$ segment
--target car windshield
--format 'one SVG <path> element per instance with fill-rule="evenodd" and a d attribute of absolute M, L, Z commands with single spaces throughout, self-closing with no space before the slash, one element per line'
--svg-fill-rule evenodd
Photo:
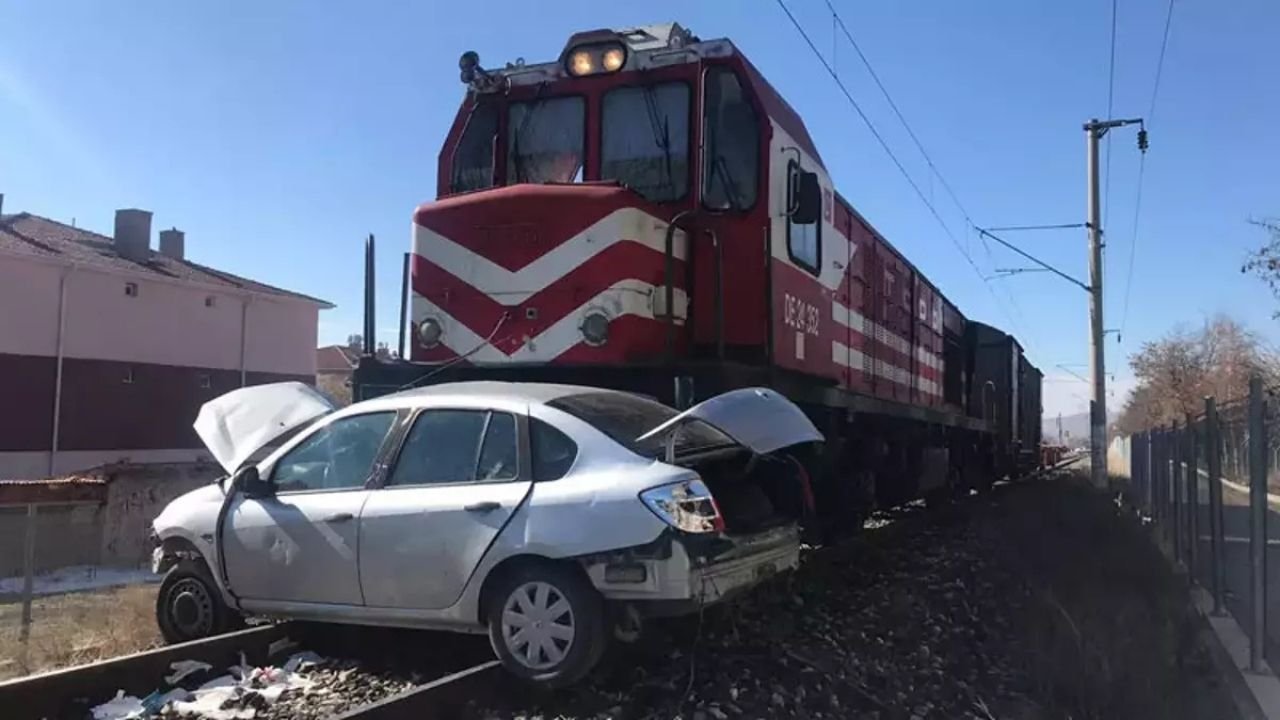
<path fill-rule="evenodd" d="M 664 454 L 667 433 L 638 442 L 639 437 L 678 414 L 675 410 L 661 403 L 636 395 L 607 392 L 596 392 L 565 396 L 549 402 L 550 406 L 568 413 L 592 425 L 620 444 L 638 454 L 650 457 L 660 457 Z M 733 440 L 715 428 L 701 421 L 695 420 L 679 426 L 675 447 L 676 455 L 735 444 Z"/>

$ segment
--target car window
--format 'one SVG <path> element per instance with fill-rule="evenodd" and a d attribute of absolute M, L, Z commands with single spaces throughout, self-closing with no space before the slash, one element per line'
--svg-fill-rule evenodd
<path fill-rule="evenodd" d="M 427 410 L 418 416 L 407 437 L 389 481 L 389 485 L 414 485 L 506 480 L 515 479 L 518 474 L 515 420 L 509 413 L 492 413 L 482 410 Z"/>
<path fill-rule="evenodd" d="M 576 458 L 578 450 L 576 443 L 563 433 L 546 422 L 530 417 L 530 440 L 533 478 L 535 482 L 551 481 L 563 477 L 568 471 Z"/>
<path fill-rule="evenodd" d="M 490 414 L 488 425 L 485 434 L 475 477 L 480 481 L 511 480 L 516 478 L 518 474 L 517 458 L 516 423 L 513 415 L 495 412 Z"/>
<path fill-rule="evenodd" d="M 277 492 L 281 493 L 363 487 L 371 472 L 374 460 L 395 418 L 395 412 L 378 412 L 337 419 L 318 430 L 287 453 L 276 463 L 272 472 L 272 481 Z"/>
<path fill-rule="evenodd" d="M 677 415 L 677 411 L 663 404 L 637 395 L 613 392 L 591 392 L 565 396 L 551 401 L 547 405 L 564 411 L 592 425 L 620 444 L 636 453 L 651 457 L 661 457 L 665 451 L 666 434 L 661 435 L 639 442 L 638 438 L 659 425 Z M 692 421 L 681 426 L 675 445 L 676 454 L 680 454 L 708 448 L 729 445 L 734 442 L 718 430 L 700 421 Z"/>

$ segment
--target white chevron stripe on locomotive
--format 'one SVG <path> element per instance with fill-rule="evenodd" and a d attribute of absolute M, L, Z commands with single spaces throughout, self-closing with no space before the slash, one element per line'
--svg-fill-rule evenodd
<path fill-rule="evenodd" d="M 566 314 L 534 337 L 523 337 L 520 347 L 509 354 L 485 340 L 494 328 L 471 328 L 428 299 L 415 293 L 412 299 L 412 316 L 416 325 L 429 317 L 439 322 L 444 330 L 440 343 L 459 355 L 470 353 L 469 360 L 478 363 L 534 362 L 550 361 L 582 342 L 581 322 L 588 311 L 601 311 L 611 319 L 631 315 L 653 319 L 653 300 L 660 286 L 632 279 L 617 282 Z M 676 288 L 674 296 L 676 324 L 682 325 L 687 312 L 687 297 L 683 290 Z M 493 339 L 495 343 L 509 336 L 499 327 Z"/>
<path fill-rule="evenodd" d="M 832 360 L 834 364 L 867 372 L 866 356 L 859 350 L 839 341 L 832 341 Z M 908 387 L 912 387 L 912 375 L 908 370 L 879 359 L 872 359 L 871 370 L 876 376 Z M 916 375 L 916 387 L 925 393 L 936 396 L 940 395 L 938 384 L 930 379 Z"/>
<path fill-rule="evenodd" d="M 904 354 L 913 355 L 911 343 L 905 339 L 866 317 L 856 310 L 833 299 L 832 304 L 832 317 L 838 324 L 856 331 L 866 336 L 870 336 Z M 917 361 L 934 370 L 941 370 L 942 366 L 941 358 L 937 354 L 930 352 L 922 346 L 917 346 L 914 355 Z"/>
<path fill-rule="evenodd" d="M 635 242 L 664 255 L 667 223 L 636 208 L 620 208 L 597 221 L 519 270 L 513 271 L 499 265 L 439 233 L 414 223 L 413 251 L 440 267 L 449 274 L 479 290 L 505 306 L 518 305 L 536 293 L 569 274 L 593 257 L 612 245 L 624 242 Z M 677 230 L 673 244 L 673 254 L 679 260 L 685 259 L 685 232 Z"/>

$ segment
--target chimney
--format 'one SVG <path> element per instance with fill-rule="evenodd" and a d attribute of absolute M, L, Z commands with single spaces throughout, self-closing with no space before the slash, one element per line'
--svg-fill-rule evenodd
<path fill-rule="evenodd" d="M 3 208 L 4 194 L 0 192 L 0 215 L 3 215 Z"/>
<path fill-rule="evenodd" d="M 162 255 L 179 261 L 184 260 L 185 240 L 185 236 L 183 232 L 175 228 L 172 228 L 168 230 L 164 230 L 159 233 L 159 251 Z"/>
<path fill-rule="evenodd" d="M 116 250 L 122 257 L 138 262 L 145 262 L 150 256 L 150 235 L 152 212 L 138 209 L 120 209 L 115 212 L 114 242 Z"/>

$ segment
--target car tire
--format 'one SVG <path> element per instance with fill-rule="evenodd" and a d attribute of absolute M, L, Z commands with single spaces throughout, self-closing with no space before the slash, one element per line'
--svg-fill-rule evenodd
<path fill-rule="evenodd" d="M 243 623 L 242 618 L 226 604 L 206 564 L 200 560 L 185 558 L 168 570 L 161 583 L 156 599 L 156 620 L 162 635 L 168 644 L 185 642 L 223 633 L 240 627 Z"/>
<path fill-rule="evenodd" d="M 507 670 L 518 677 L 548 687 L 563 687 L 576 682 L 597 665 L 607 645 L 608 633 L 603 598 L 576 568 L 552 563 L 540 562 L 521 564 L 497 579 L 487 611 L 488 633 L 493 650 Z"/>

